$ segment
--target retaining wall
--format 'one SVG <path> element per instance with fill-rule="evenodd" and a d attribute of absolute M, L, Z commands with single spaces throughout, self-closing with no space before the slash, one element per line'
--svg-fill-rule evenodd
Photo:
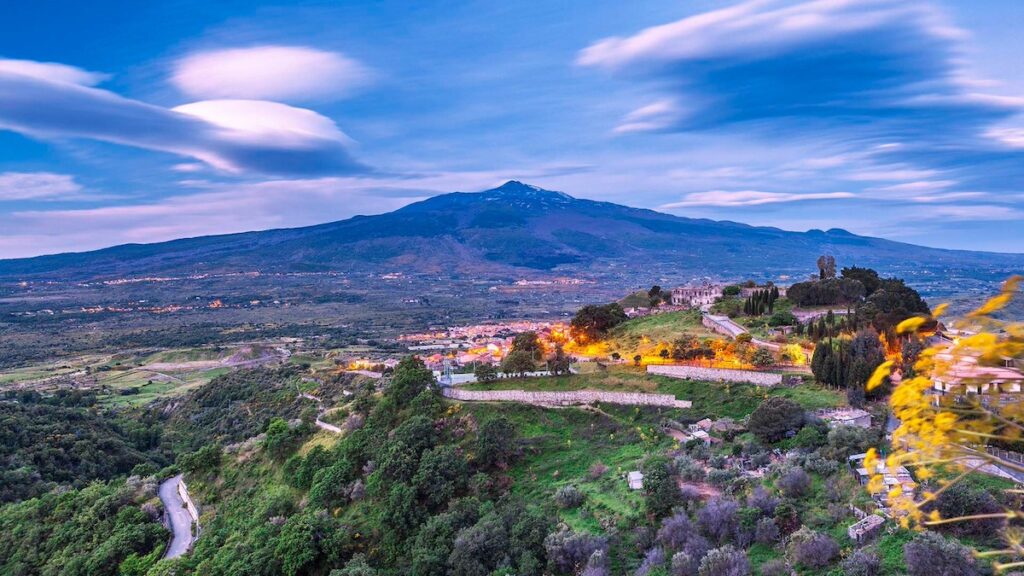
<path fill-rule="evenodd" d="M 177 491 L 192 519 L 195 524 L 195 532 L 193 535 L 193 539 L 198 537 L 200 531 L 199 516 L 199 512 L 197 507 L 189 495 L 186 484 L 180 478 L 177 487 Z"/>
<path fill-rule="evenodd" d="M 456 400 L 475 401 L 505 401 L 547 406 L 590 404 L 597 403 L 660 406 L 676 408 L 691 408 L 691 401 L 677 400 L 673 395 L 584 390 L 561 392 L 550 392 L 515 390 L 476 391 L 453 388 L 444 388 L 443 395 Z"/>
<path fill-rule="evenodd" d="M 647 365 L 647 373 L 683 379 L 738 382 L 770 387 L 780 385 L 782 381 L 782 375 L 773 373 L 742 370 L 711 368 L 692 366 L 668 365 Z"/>

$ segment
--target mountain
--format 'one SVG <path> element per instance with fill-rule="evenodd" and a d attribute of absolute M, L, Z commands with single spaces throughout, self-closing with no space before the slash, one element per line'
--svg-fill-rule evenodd
<path fill-rule="evenodd" d="M 161 274 L 241 271 L 286 272 L 309 271 L 439 273 L 564 273 L 608 270 L 670 273 L 707 273 L 720 276 L 767 275 L 771 273 L 807 274 L 819 254 L 834 254 L 841 265 L 855 264 L 899 271 L 968 269 L 993 278 L 1024 267 L 1024 255 L 934 249 L 858 235 L 839 229 L 793 232 L 726 221 L 686 218 L 604 202 L 581 199 L 511 180 L 498 188 L 480 192 L 443 194 L 382 215 L 362 216 L 315 226 L 183 239 L 160 243 L 123 245 L 90 252 L 62 254 L 0 261 L 0 279 L 86 279 Z"/>

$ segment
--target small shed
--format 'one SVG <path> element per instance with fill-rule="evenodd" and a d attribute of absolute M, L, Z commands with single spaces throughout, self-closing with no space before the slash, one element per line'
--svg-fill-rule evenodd
<path fill-rule="evenodd" d="M 643 488 L 643 481 L 644 475 L 639 471 L 630 471 L 627 476 L 627 481 L 629 488 L 635 490 L 639 490 Z"/>

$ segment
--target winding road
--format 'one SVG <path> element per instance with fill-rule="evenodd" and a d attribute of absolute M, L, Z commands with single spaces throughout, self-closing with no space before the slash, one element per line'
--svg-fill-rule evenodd
<path fill-rule="evenodd" d="M 176 558 L 188 552 L 193 541 L 192 532 L 193 519 L 178 492 L 178 484 L 183 476 L 177 475 L 161 483 L 159 490 L 159 496 L 163 504 L 168 527 L 173 535 L 164 557 L 170 559 Z"/>

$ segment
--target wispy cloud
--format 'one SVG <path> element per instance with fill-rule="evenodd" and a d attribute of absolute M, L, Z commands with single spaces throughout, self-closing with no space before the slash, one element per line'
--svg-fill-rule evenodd
<path fill-rule="evenodd" d="M 829 200 L 855 198 L 855 194 L 848 192 L 809 193 L 790 193 L 747 190 L 728 191 L 724 190 L 689 193 L 681 201 L 664 204 L 658 208 L 668 210 L 687 207 L 708 206 L 727 207 L 750 206 L 778 203 L 795 202 L 813 200 Z"/>
<path fill-rule="evenodd" d="M 349 150 L 351 142 L 331 120 L 312 111 L 279 103 L 248 100 L 227 100 L 200 102 L 169 109 L 122 97 L 111 92 L 70 81 L 96 80 L 92 73 L 72 70 L 43 63 L 38 66 L 10 65 L 10 61 L 0 60 L 0 127 L 41 138 L 83 138 L 166 152 L 199 160 L 224 171 L 280 174 L 322 174 L 359 172 L 367 169 L 352 157 Z"/>
<path fill-rule="evenodd" d="M 171 80 L 180 91 L 189 96 L 204 99 L 263 99 L 279 101 L 302 101 L 340 98 L 367 84 L 371 78 L 371 72 L 357 61 L 342 54 L 300 46 L 268 46 L 261 46 L 204 51 L 188 55 L 175 62 Z"/>
<path fill-rule="evenodd" d="M 64 200 L 75 199 L 81 195 L 83 189 L 71 175 L 48 172 L 5 172 L 0 174 L 0 201 L 27 200 Z"/>

